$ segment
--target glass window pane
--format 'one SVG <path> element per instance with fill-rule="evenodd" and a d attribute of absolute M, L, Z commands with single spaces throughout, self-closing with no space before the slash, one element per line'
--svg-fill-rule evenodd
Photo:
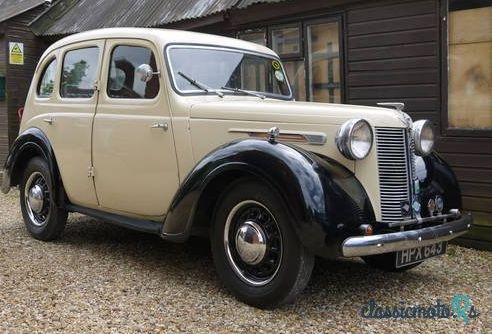
<path fill-rule="evenodd" d="M 239 39 L 266 46 L 266 36 L 265 31 L 258 31 L 254 32 L 249 32 L 239 33 L 238 36 Z"/>
<path fill-rule="evenodd" d="M 56 66 L 57 62 L 54 58 L 45 68 L 42 75 L 41 74 L 41 79 L 38 84 L 37 93 L 39 97 L 43 97 L 45 98 L 51 96 L 54 89 L 54 83 L 56 71 Z"/>
<path fill-rule="evenodd" d="M 176 88 L 182 92 L 195 93 L 204 92 L 191 81 L 195 80 L 212 90 L 220 90 L 224 87 L 235 88 L 263 93 L 274 97 L 280 95 L 285 98 L 290 95 L 287 83 L 286 77 L 278 60 L 258 54 L 245 53 L 237 50 L 184 47 L 168 48 L 169 59 Z"/>
<path fill-rule="evenodd" d="M 448 109 L 448 123 L 449 127 L 461 128 L 492 129 L 492 6 L 449 12 L 449 46 Z"/>
<path fill-rule="evenodd" d="M 341 99 L 340 67 L 339 46 L 339 22 L 328 22 L 330 23 L 312 24 L 307 26 L 308 68 L 309 78 L 309 101 L 323 102 L 340 103 Z"/>
<path fill-rule="evenodd" d="M 155 75 L 147 82 L 140 80 L 136 74 L 137 69 L 140 65 L 145 64 L 150 65 L 154 72 L 158 71 L 155 58 L 153 52 L 147 48 L 135 46 L 118 46 L 113 49 L 111 57 L 110 71 L 109 74 L 107 91 L 109 96 L 113 98 L 153 98 L 159 93 L 159 77 Z"/>
<path fill-rule="evenodd" d="M 299 27 L 285 27 L 283 28 L 276 28 L 272 29 L 271 36 L 271 42 L 272 46 L 271 48 L 281 56 L 290 55 L 296 55 L 300 54 L 301 49 L 300 44 L 300 31 Z"/>
<path fill-rule="evenodd" d="M 299 101 L 306 101 L 305 80 L 305 70 L 304 61 L 289 61 L 283 63 L 286 72 L 290 83 L 293 94 L 293 98 Z"/>
<path fill-rule="evenodd" d="M 98 65 L 98 61 L 99 49 L 96 47 L 89 47 L 91 48 L 86 48 L 69 51 L 65 54 L 63 62 L 63 71 L 62 73 L 60 95 L 63 97 L 76 98 L 91 98 L 94 92 L 94 84 L 96 80 Z"/>

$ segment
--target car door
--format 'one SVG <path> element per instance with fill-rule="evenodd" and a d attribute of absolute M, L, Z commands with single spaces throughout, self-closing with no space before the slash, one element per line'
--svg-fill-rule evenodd
<path fill-rule="evenodd" d="M 94 177 L 98 199 L 101 207 L 107 210 L 141 216 L 158 217 L 164 215 L 179 184 L 178 172 L 169 107 L 163 80 L 161 75 L 155 73 L 148 82 L 142 81 L 137 70 L 141 64 L 147 64 L 156 72 L 162 71 L 162 60 L 153 44 L 144 40 L 122 39 L 107 40 L 103 70 L 104 76 L 101 82 L 102 86 L 93 127 L 93 149 Z"/>
<path fill-rule="evenodd" d="M 47 66 L 56 67 L 56 75 L 54 81 L 47 83 L 40 82 L 40 86 L 44 85 L 42 90 L 38 87 L 37 93 L 33 100 L 33 106 L 39 114 L 27 127 L 34 126 L 39 128 L 47 134 L 55 154 L 65 190 L 71 203 L 89 207 L 97 207 L 98 205 L 92 178 L 88 178 L 88 172 L 91 165 L 91 136 L 93 119 L 95 112 L 98 95 L 96 87 L 99 77 L 102 57 L 104 50 L 104 40 L 94 40 L 69 45 L 56 51 L 46 62 Z M 47 90 L 53 93 L 46 94 Z M 44 64 L 39 67 L 43 68 Z"/>

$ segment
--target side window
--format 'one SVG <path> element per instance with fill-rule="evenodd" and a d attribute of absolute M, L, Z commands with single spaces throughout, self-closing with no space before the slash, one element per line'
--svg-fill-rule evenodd
<path fill-rule="evenodd" d="M 159 91 L 159 80 L 156 74 L 147 82 L 140 80 L 136 74 L 137 69 L 140 65 L 145 64 L 149 65 L 155 71 L 157 71 L 155 56 L 151 50 L 145 47 L 131 46 L 120 45 L 114 48 L 111 55 L 111 59 L 108 82 L 107 92 L 109 97 L 116 98 L 150 99 L 155 97 Z"/>
<path fill-rule="evenodd" d="M 94 84 L 97 78 L 97 74 L 99 54 L 99 47 L 90 47 L 73 50 L 66 52 L 63 61 L 63 67 L 60 88 L 60 94 L 62 97 L 73 98 L 89 98 L 93 96 L 94 92 Z"/>
<path fill-rule="evenodd" d="M 50 97 L 54 89 L 54 84 L 56 72 L 56 67 L 57 63 L 56 58 L 53 58 L 44 68 L 37 86 L 37 93 L 38 97 L 46 98 Z"/>

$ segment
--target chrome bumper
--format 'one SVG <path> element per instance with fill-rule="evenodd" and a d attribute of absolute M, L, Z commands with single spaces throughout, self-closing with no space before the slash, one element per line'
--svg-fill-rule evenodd
<path fill-rule="evenodd" d="M 471 229 L 472 219 L 471 215 L 466 215 L 456 220 L 439 225 L 420 229 L 376 235 L 351 237 L 347 238 L 342 245 L 342 253 L 344 257 L 352 257 L 374 255 L 392 252 L 424 246 L 453 239 L 465 233 Z"/>

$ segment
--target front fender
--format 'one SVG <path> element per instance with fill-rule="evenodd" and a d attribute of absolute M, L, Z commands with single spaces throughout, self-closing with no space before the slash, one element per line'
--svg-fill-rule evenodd
<path fill-rule="evenodd" d="M 283 199 L 292 217 L 292 224 L 302 243 L 315 254 L 324 255 L 338 253 L 340 242 L 349 235 L 356 233 L 359 225 L 365 222 L 374 220 L 374 214 L 367 195 L 359 182 L 350 171 L 335 161 L 292 145 L 257 139 L 244 139 L 229 143 L 215 150 L 202 159 L 189 174 L 173 199 L 163 226 L 163 237 L 171 239 L 186 239 L 189 235 L 198 203 L 207 186 L 211 181 L 229 171 L 240 171 L 262 179 L 270 185 Z"/>
<path fill-rule="evenodd" d="M 49 140 L 42 130 L 35 128 L 29 128 L 21 133 L 16 139 L 11 147 L 3 169 L 4 177 L 3 175 L 1 190 L 4 193 L 8 193 L 11 187 L 18 185 L 21 181 L 24 168 L 27 163 L 32 157 L 37 156 L 44 158 L 47 162 L 51 173 L 54 189 L 59 189 L 60 183 L 59 173 L 54 153 Z"/>
<path fill-rule="evenodd" d="M 461 193 L 459 185 L 456 177 L 450 166 L 435 152 L 425 157 L 417 157 L 416 164 L 416 170 L 417 178 L 419 181 L 419 200 L 422 208 L 421 212 L 422 216 L 427 217 L 430 215 L 426 209 L 428 201 L 438 195 L 442 196 L 444 201 L 444 208 L 443 212 L 447 213 L 451 209 L 462 209 Z"/>

